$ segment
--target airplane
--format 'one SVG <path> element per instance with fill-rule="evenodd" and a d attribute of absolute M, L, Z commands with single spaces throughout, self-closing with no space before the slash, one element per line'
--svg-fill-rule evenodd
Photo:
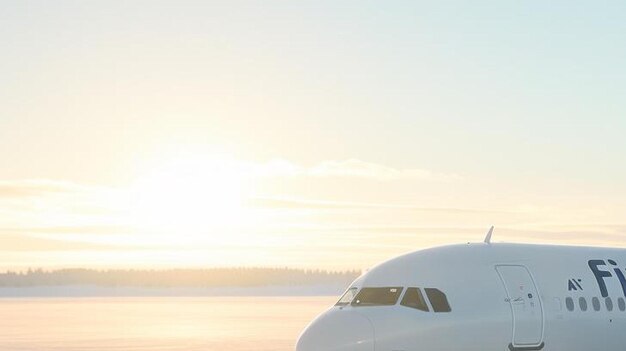
<path fill-rule="evenodd" d="M 483 242 L 444 246 L 421 250 L 391 259 L 369 270 L 354 281 L 336 304 L 320 315 L 305 328 L 296 343 L 296 351 L 583 351 L 626 351 L 626 249 L 526 244 L 491 243 L 492 227 Z"/>

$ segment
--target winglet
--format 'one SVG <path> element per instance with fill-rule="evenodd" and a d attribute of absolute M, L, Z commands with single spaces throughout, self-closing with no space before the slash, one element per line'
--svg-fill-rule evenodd
<path fill-rule="evenodd" d="M 491 227 L 488 232 L 484 240 L 484 243 L 489 244 L 491 243 L 491 238 L 493 233 L 494 227 L 495 226 L 491 226 Z"/>

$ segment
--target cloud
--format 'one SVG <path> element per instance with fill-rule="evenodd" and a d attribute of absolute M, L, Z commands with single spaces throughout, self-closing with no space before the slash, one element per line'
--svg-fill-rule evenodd
<path fill-rule="evenodd" d="M 367 162 L 356 159 L 349 159 L 341 161 L 325 161 L 307 170 L 307 174 L 312 176 L 329 177 L 352 177 L 382 180 L 414 179 L 423 180 L 460 180 L 460 176 L 453 174 L 436 173 L 428 170 L 413 168 L 403 169 L 393 168 L 385 165 Z"/>
<path fill-rule="evenodd" d="M 0 181 L 0 198 L 15 198 L 34 197 L 82 191 L 86 188 L 73 183 L 40 179 L 29 179 L 27 180 L 5 181 Z"/>
<path fill-rule="evenodd" d="M 303 199 L 278 197 L 257 197 L 246 200 L 246 205 L 253 208 L 270 209 L 317 209 L 321 210 L 330 209 L 382 209 L 386 208 L 407 209 L 417 209 L 411 206 L 393 205 L 371 203 L 351 202 Z"/>
<path fill-rule="evenodd" d="M 352 208 L 359 208 L 363 206 L 357 204 L 345 203 L 326 201 L 312 201 L 295 199 L 277 198 L 266 198 L 253 198 L 246 201 L 246 205 L 253 208 L 270 209 L 329 209 Z"/>
<path fill-rule="evenodd" d="M 386 165 L 368 162 L 357 159 L 335 160 L 327 160 L 310 167 L 301 166 L 285 160 L 278 159 L 263 164 L 240 167 L 251 171 L 250 173 L 260 177 L 292 177 L 296 176 L 319 177 L 329 178 L 333 177 L 346 178 L 359 178 L 386 181 L 405 179 L 410 179 L 430 181 L 457 181 L 463 178 L 456 174 L 439 173 L 428 170 L 416 168 L 394 168 Z"/>
<path fill-rule="evenodd" d="M 0 235 L 16 235 L 31 236 L 44 233 L 50 234 L 57 233 L 79 233 L 90 234 L 116 232 L 120 230 L 120 217 L 108 198 L 113 195 L 113 189 L 101 187 L 81 185 L 69 182 L 40 179 L 36 180 L 24 180 L 0 181 Z"/>
<path fill-rule="evenodd" d="M 135 231 L 135 229 L 128 226 L 112 225 L 79 225 L 75 226 L 49 226 L 27 227 L 4 227 L 0 228 L 0 234 L 22 234 L 27 235 L 50 234 L 90 234 L 97 235 L 102 234 L 125 233 L 131 233 Z"/>
<path fill-rule="evenodd" d="M 500 210 L 480 209 L 445 207 L 423 207 L 411 205 L 386 204 L 378 203 L 351 202 L 335 201 L 315 200 L 288 198 L 257 197 L 249 199 L 246 203 L 249 207 L 257 208 L 280 209 L 384 209 L 403 210 L 419 212 L 436 213 L 463 214 L 511 214 L 515 212 Z"/>
<path fill-rule="evenodd" d="M 7 252 L 41 251 L 65 251 L 94 250 L 117 249 L 123 246 L 117 245 L 72 241 L 69 241 L 60 239 L 33 237 L 27 235 L 19 234 L 15 235 L 0 231 L 0 251 Z"/>
<path fill-rule="evenodd" d="M 238 178 L 308 177 L 362 178 L 380 180 L 413 179 L 431 181 L 453 181 L 462 180 L 461 176 L 451 173 L 442 173 L 420 168 L 396 168 L 382 164 L 363 161 L 355 158 L 340 160 L 325 160 L 313 165 L 304 165 L 283 159 L 274 159 L 264 162 L 256 162 L 237 160 L 230 157 L 216 160 L 180 160 L 171 163 L 166 167 L 162 167 L 169 173 L 175 174 L 182 173 L 221 173 Z"/>

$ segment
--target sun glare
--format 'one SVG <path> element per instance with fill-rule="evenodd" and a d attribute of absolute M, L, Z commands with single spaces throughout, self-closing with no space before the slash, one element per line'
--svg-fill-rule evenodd
<path fill-rule="evenodd" d="M 244 220 L 243 199 L 249 189 L 244 174 L 229 160 L 218 158 L 197 157 L 168 162 L 163 165 L 152 170 L 138 180 L 131 189 L 131 215 L 136 225 L 141 228 L 161 230 L 183 229 L 198 232 L 233 225 Z"/>

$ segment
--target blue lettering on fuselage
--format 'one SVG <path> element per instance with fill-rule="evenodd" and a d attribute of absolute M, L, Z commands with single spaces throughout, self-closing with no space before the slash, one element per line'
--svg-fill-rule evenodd
<path fill-rule="evenodd" d="M 611 267 L 621 285 L 624 296 L 626 297 L 626 278 L 621 268 L 617 267 L 616 261 L 609 259 L 607 266 L 607 262 L 603 260 L 589 260 L 588 264 L 595 277 L 602 296 L 603 297 L 608 297 L 608 291 L 606 285 L 605 278 L 610 278 L 614 276 L 610 271 Z"/>

